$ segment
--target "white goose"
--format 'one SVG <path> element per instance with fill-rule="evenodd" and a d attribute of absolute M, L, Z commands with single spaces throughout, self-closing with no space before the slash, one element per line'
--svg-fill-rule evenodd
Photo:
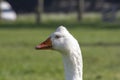
<path fill-rule="evenodd" d="M 39 50 L 48 49 L 53 49 L 58 51 L 61 52 L 61 53 L 63 57 L 64 66 L 65 72 L 66 80 L 82 80 L 83 69 L 83 65 L 81 51 L 79 45 L 77 41 L 68 31 L 65 27 L 61 26 L 59 27 L 58 27 L 56 31 L 52 34 L 50 36 L 47 40 L 41 43 L 40 45 L 36 46 L 36 49 L 41 49 Z"/>

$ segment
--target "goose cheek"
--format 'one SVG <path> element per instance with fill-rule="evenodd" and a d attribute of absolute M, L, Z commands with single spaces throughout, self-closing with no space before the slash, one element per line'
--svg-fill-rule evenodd
<path fill-rule="evenodd" d="M 39 50 L 40 48 L 40 50 L 47 49 L 52 49 L 52 43 L 50 38 L 49 38 L 37 46 L 35 48 Z"/>

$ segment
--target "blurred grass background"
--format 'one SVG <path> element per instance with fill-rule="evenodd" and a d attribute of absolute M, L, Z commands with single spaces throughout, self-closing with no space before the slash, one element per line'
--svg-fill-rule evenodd
<path fill-rule="evenodd" d="M 120 80 L 120 59 L 119 61 L 120 53 L 120 26 L 119 22 L 107 23 L 100 21 L 99 17 L 85 17 L 83 21 L 79 22 L 76 21 L 75 18 L 74 14 L 66 15 L 60 14 L 58 15 L 60 16 L 52 14 L 54 15 L 43 15 L 43 20 L 41 24 L 35 24 L 33 15 L 19 15 L 17 21 L 13 22 L 3 22 L 5 21 L 0 22 L 0 80 L 64 80 L 64 72 L 61 55 L 57 52 L 48 50 L 49 51 L 39 51 L 34 49 L 34 47 L 42 41 L 46 39 L 51 33 L 55 31 L 55 30 L 58 26 L 63 25 L 67 27 L 69 31 L 73 34 L 78 41 L 80 43 L 84 61 L 84 80 Z M 66 18 L 64 17 L 67 16 Z"/>

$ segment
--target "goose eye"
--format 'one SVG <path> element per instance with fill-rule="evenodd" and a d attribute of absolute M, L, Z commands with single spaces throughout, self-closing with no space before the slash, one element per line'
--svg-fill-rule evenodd
<path fill-rule="evenodd" d="M 56 35 L 55 38 L 58 39 L 61 37 L 58 35 Z"/>

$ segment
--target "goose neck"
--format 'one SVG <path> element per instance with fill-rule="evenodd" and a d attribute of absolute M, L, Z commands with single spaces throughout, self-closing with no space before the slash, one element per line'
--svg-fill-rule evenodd
<path fill-rule="evenodd" d="M 65 72 L 66 80 L 82 80 L 82 67 L 83 67 L 82 63 L 82 59 L 81 52 L 76 53 L 74 52 L 71 53 L 63 55 L 63 60 Z"/>

